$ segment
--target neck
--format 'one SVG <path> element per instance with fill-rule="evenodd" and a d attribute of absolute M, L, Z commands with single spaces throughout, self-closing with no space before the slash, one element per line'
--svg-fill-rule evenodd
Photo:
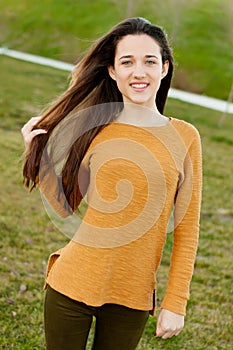
<path fill-rule="evenodd" d="M 136 125 L 141 126 L 155 126 L 164 125 L 168 122 L 168 118 L 160 114 L 156 106 L 153 107 L 155 108 L 149 108 L 134 104 L 124 104 L 124 108 L 118 117 L 117 120 L 119 122 Z"/>

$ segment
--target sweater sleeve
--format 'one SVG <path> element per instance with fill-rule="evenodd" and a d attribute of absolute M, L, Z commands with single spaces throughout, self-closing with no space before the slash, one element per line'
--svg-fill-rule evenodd
<path fill-rule="evenodd" d="M 74 213 L 68 202 L 63 189 L 62 178 L 61 176 L 57 175 L 54 168 L 49 161 L 48 157 L 44 156 L 44 158 L 41 163 L 39 177 L 39 188 L 42 194 L 50 206 L 56 214 L 63 218 L 65 218 Z M 86 193 L 89 183 L 89 169 L 87 165 L 87 157 L 84 159 L 80 166 L 78 178 L 79 186 L 81 188 L 80 197 L 79 203 Z"/>
<path fill-rule="evenodd" d="M 183 169 L 183 173 L 178 187 L 174 205 L 174 239 L 167 288 L 165 296 L 161 306 L 163 308 L 179 314 L 185 315 L 187 301 L 189 297 L 189 289 L 194 267 L 198 242 L 202 184 L 202 162 L 201 143 L 199 134 L 195 128 L 191 139 L 192 140 L 187 152 L 184 162 Z"/>

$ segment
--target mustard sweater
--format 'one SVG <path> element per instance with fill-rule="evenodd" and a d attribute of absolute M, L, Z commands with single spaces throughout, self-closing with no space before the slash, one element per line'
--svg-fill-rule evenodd
<path fill-rule="evenodd" d="M 174 223 L 174 239 L 167 288 L 161 307 L 185 316 L 190 284 L 192 276 L 198 241 L 200 207 L 201 199 L 202 175 L 201 144 L 199 134 L 192 124 L 171 117 L 169 123 L 163 126 L 142 127 L 116 122 L 107 125 L 93 140 L 83 160 L 80 170 L 80 183 L 85 183 L 83 191 L 87 201 L 88 207 L 82 222 L 71 241 L 63 248 L 51 255 L 48 264 L 46 283 L 59 292 L 71 298 L 93 306 L 98 306 L 108 303 L 114 303 L 141 310 L 152 310 L 154 306 L 154 298 L 156 286 L 156 273 L 159 266 L 166 237 L 169 219 L 172 212 Z M 40 189 L 56 212 L 63 217 L 68 214 L 64 207 L 65 197 L 61 195 L 57 201 L 58 178 L 50 172 L 41 180 Z"/>

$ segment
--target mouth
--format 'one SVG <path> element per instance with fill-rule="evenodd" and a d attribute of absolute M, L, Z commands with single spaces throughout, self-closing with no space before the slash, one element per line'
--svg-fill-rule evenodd
<path fill-rule="evenodd" d="M 130 86 L 136 91 L 143 91 L 150 85 L 147 83 L 131 83 Z"/>

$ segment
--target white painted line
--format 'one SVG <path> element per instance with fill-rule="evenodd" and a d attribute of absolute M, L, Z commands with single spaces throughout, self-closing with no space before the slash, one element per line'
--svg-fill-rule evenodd
<path fill-rule="evenodd" d="M 215 110 L 228 113 L 233 114 L 233 103 L 232 103 L 222 100 L 214 98 L 187 92 L 180 90 L 178 90 L 173 88 L 169 90 L 169 92 L 168 96 L 171 98 L 177 99 L 182 101 L 185 102 L 197 105 Z"/>
<path fill-rule="evenodd" d="M 233 114 L 233 103 L 218 99 L 201 95 L 196 94 L 183 91 L 171 88 L 168 95 L 171 98 L 177 99 L 185 102 L 197 105 L 219 111 L 227 113 Z M 68 71 L 72 71 L 74 69 L 74 65 L 60 61 L 39 56 L 8 49 L 5 47 L 0 47 L 0 54 L 25 61 L 55 68 L 62 70 Z"/>
<path fill-rule="evenodd" d="M 0 54 L 5 55 L 9 57 L 14 58 L 33 63 L 39 64 L 44 66 L 48 66 L 54 68 L 67 71 L 72 71 L 74 67 L 74 65 L 56 60 L 43 57 L 30 54 L 8 49 L 3 47 L 1 48 L 0 49 Z"/>

